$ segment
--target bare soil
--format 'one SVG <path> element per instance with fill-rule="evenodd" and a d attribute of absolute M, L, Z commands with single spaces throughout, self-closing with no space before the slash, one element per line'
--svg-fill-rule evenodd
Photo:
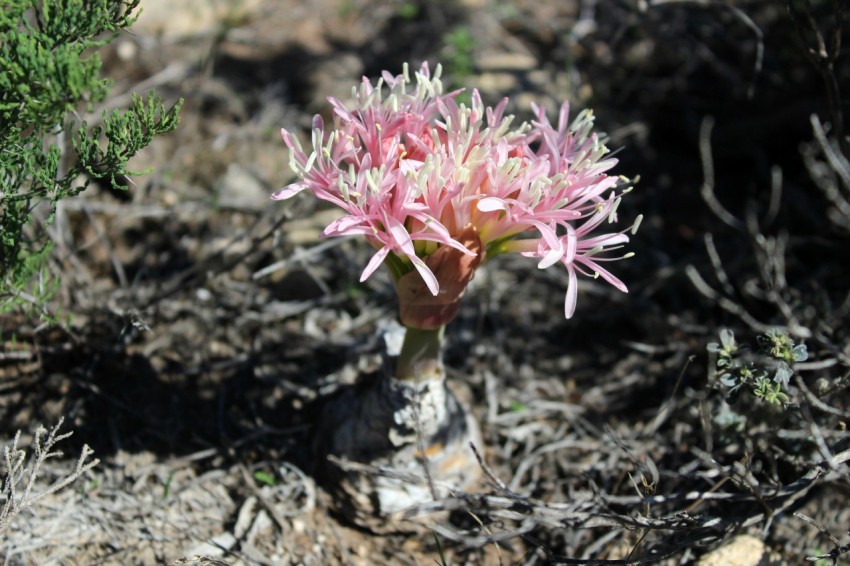
<path fill-rule="evenodd" d="M 39 423 L 75 431 L 43 468 L 37 489 L 70 472 L 84 443 L 101 462 L 76 483 L 21 514 L 0 541 L 0 555 L 8 565 L 85 564 L 691 564 L 741 534 L 754 535 L 764 546 L 729 564 L 799 564 L 848 543 L 848 333 L 850 224 L 829 201 L 803 155 L 817 156 L 810 116 L 834 120 L 821 74 L 806 56 L 808 34 L 777 4 L 752 0 L 711 5 L 697 2 L 536 1 L 250 0 L 142 0 L 142 19 L 104 51 L 104 71 L 115 83 L 108 107 L 125 105 L 131 93 L 154 89 L 168 101 L 186 98 L 179 130 L 158 140 L 135 160 L 136 169 L 154 168 L 122 193 L 97 186 L 63 205 L 52 228 L 53 264 L 63 283 L 51 308 L 66 322 L 48 325 L 24 316 L 4 315 L 0 340 L 0 442 L 7 443 L 19 428 L 25 445 Z M 330 112 L 325 96 L 345 97 L 358 79 L 423 61 L 442 62 L 450 86 L 480 89 L 488 103 L 512 96 L 511 111 L 526 119 L 533 99 L 553 110 L 564 100 L 593 110 L 621 160 L 617 172 L 641 179 L 619 209 L 625 223 L 643 213 L 644 223 L 630 247 L 637 255 L 613 267 L 631 289 L 627 296 L 594 281 L 582 281 L 575 318 L 562 317 L 566 275 L 519 257 L 498 258 L 481 269 L 448 333 L 449 378 L 483 425 L 485 475 L 478 490 L 397 520 L 399 532 L 377 536 L 345 522 L 314 478 L 313 439 L 324 403 L 342 387 L 381 369 L 380 324 L 394 317 L 394 292 L 387 276 L 358 281 L 369 251 L 356 240 L 321 240 L 320 233 L 334 213 L 306 196 L 281 204 L 268 197 L 292 179 L 280 127 L 308 134 L 312 114 Z M 771 326 L 791 330 L 811 355 L 790 385 L 792 405 L 779 411 L 745 395 L 732 409 L 745 420 L 739 428 L 719 423 L 726 393 L 712 373 L 706 347 L 725 326 L 746 343 Z M 847 47 L 833 65 L 837 82 L 850 92 Z M 826 1 L 815 6 L 814 20 L 826 35 L 834 24 Z"/>

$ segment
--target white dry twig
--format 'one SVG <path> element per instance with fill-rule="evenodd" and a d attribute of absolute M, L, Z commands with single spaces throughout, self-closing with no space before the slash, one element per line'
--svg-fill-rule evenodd
<path fill-rule="evenodd" d="M 73 432 L 58 433 L 65 419 L 61 417 L 57 424 L 48 430 L 41 426 L 36 430 L 32 445 L 33 455 L 28 458 L 27 452 L 19 447 L 21 431 L 18 430 L 11 444 L 3 448 L 2 455 L 3 474 L 0 489 L 0 499 L 4 500 L 0 513 L 0 535 L 7 530 L 16 516 L 22 511 L 34 505 L 44 498 L 53 494 L 71 484 L 99 463 L 98 459 L 88 460 L 94 451 L 85 444 L 72 472 L 52 484 L 42 491 L 35 492 L 36 481 L 42 466 L 48 458 L 62 456 L 62 452 L 53 450 L 57 443 L 71 436 Z M 19 489 L 23 485 L 23 492 Z"/>

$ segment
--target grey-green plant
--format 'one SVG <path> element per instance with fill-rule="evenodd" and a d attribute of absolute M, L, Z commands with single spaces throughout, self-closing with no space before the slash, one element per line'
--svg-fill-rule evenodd
<path fill-rule="evenodd" d="M 743 432 L 747 423 L 747 417 L 733 410 L 731 406 L 725 401 L 721 401 L 718 409 L 714 416 L 713 421 L 721 430 L 739 433 Z"/>
<path fill-rule="evenodd" d="M 60 282 L 45 266 L 52 245 L 46 229 L 53 221 L 58 203 L 83 191 L 95 180 L 116 189 L 126 189 L 126 178 L 143 172 L 129 170 L 128 161 L 157 136 L 177 128 L 182 99 L 169 109 L 152 92 L 147 96 L 133 96 L 129 109 L 104 112 L 99 123 L 91 125 L 79 118 L 79 112 L 90 112 L 109 95 L 110 82 L 102 77 L 99 50 L 135 21 L 139 0 L 4 0 L 0 12 L 0 314 L 17 308 L 49 316 L 45 307 Z"/>
<path fill-rule="evenodd" d="M 739 344 L 735 339 L 733 332 L 724 328 L 719 332 L 720 342 L 708 343 L 707 348 L 716 358 L 714 364 L 714 372 L 721 385 L 726 388 L 727 401 L 731 404 L 736 403 L 742 392 L 746 391 L 769 405 L 784 408 L 790 404 L 790 398 L 787 392 L 790 379 L 794 374 L 794 363 L 805 361 L 808 357 L 807 349 L 804 344 L 796 344 L 788 334 L 780 330 L 770 330 L 757 337 L 758 348 L 752 352 L 747 345 Z"/>

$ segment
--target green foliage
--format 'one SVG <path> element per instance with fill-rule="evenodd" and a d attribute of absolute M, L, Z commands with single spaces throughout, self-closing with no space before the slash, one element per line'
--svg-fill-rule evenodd
<path fill-rule="evenodd" d="M 443 52 L 443 64 L 450 88 L 459 88 L 463 86 L 468 78 L 474 74 L 474 39 L 470 30 L 467 26 L 462 25 L 456 27 L 451 31 L 443 35 L 442 39 L 445 46 Z M 470 99 L 469 93 L 465 92 L 459 100 L 468 104 Z"/>
<path fill-rule="evenodd" d="M 440 559 L 437 563 L 441 566 L 447 566 L 448 564 L 444 551 L 443 547 L 437 532 L 432 530 L 432 534 L 436 545 L 438 554 Z"/>
<path fill-rule="evenodd" d="M 275 474 L 260 470 L 254 473 L 254 479 L 260 483 L 273 487 L 277 484 Z"/>
<path fill-rule="evenodd" d="M 737 343 L 732 332 L 723 328 L 720 333 L 720 343 L 708 343 L 708 350 L 716 356 L 715 373 L 720 383 L 727 388 L 727 399 L 731 405 L 736 402 L 743 391 L 747 391 L 769 405 L 783 408 L 791 404 L 786 390 L 793 373 L 793 365 L 797 362 L 805 361 L 808 357 L 806 345 L 796 345 L 786 333 L 776 330 L 767 332 L 757 337 L 758 348 L 754 354 L 745 346 Z"/>
<path fill-rule="evenodd" d="M 527 408 L 527 406 L 519 401 L 514 400 L 510 402 L 509 407 L 510 411 L 517 413 L 524 412 Z"/>
<path fill-rule="evenodd" d="M 102 125 L 77 124 L 69 120 L 81 108 L 89 110 L 108 96 L 109 81 L 99 78 L 101 63 L 97 50 L 136 20 L 133 14 L 140 0 L 5 0 L 0 13 L 0 135 L 0 314 L 23 305 L 46 316 L 43 305 L 54 294 L 59 281 L 44 268 L 51 246 L 45 230 L 53 218 L 58 202 L 83 192 L 93 180 L 108 181 L 113 188 L 120 190 L 122 177 L 139 174 L 128 169 L 128 161 L 158 135 L 171 131 L 178 125 L 180 102 L 168 110 L 152 93 L 147 98 L 135 97 L 125 113 L 117 110 L 103 114 Z M 33 215 L 36 207 L 45 207 L 37 218 Z"/>
<path fill-rule="evenodd" d="M 398 8 L 398 14 L 401 19 L 410 21 L 415 19 L 419 16 L 420 12 L 420 8 L 416 3 L 412 2 L 402 2 Z"/>
<path fill-rule="evenodd" d="M 175 471 L 170 472 L 163 485 L 163 489 L 162 498 L 163 501 L 167 500 L 170 493 L 170 489 L 174 478 Z"/>

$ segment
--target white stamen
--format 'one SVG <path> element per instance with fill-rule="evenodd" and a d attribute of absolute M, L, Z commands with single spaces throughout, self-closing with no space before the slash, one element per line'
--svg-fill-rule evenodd
<path fill-rule="evenodd" d="M 617 197 L 614 201 L 608 213 L 608 223 L 613 223 L 616 219 L 616 211 L 620 204 L 621 198 Z"/>
<path fill-rule="evenodd" d="M 633 224 L 631 229 L 631 233 L 632 235 L 636 234 L 637 231 L 642 221 L 643 217 L 643 215 L 639 215 L 635 220 Z"/>
<path fill-rule="evenodd" d="M 304 174 L 308 174 L 311 169 L 317 157 L 317 156 L 316 152 L 312 152 L 306 163 L 304 167 Z"/>

